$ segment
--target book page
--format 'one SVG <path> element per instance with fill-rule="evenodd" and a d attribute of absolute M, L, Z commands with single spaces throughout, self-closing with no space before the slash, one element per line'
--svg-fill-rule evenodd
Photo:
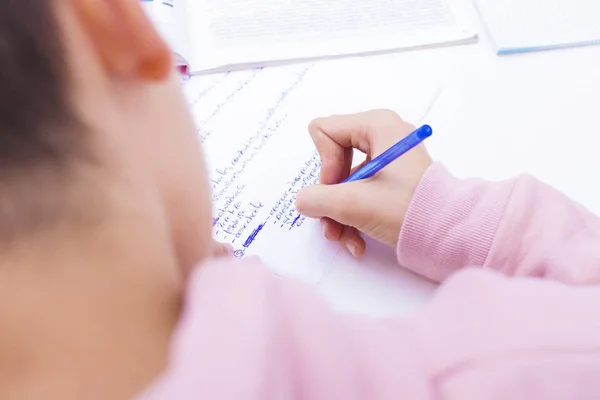
<path fill-rule="evenodd" d="M 302 187 L 318 183 L 321 162 L 306 128 L 313 118 L 332 114 L 357 112 L 375 108 L 390 108 L 402 113 L 403 117 L 418 125 L 438 92 L 437 83 L 398 80 L 398 69 L 391 63 L 374 64 L 365 60 L 350 63 L 341 61 L 234 72 L 216 75 L 194 77 L 185 84 L 184 89 L 195 120 L 209 169 L 214 209 L 213 226 L 215 238 L 233 244 L 237 258 L 257 255 L 276 273 L 321 286 L 338 262 L 355 267 L 355 271 L 362 271 L 363 266 L 373 272 L 381 268 L 386 271 L 380 278 L 389 282 L 389 273 L 410 275 L 396 264 L 394 249 L 373 247 L 361 263 L 349 257 L 338 245 L 324 240 L 319 221 L 300 216 L 295 208 L 296 195 Z M 418 278 L 410 277 L 420 296 L 428 294 L 432 286 Z"/>
<path fill-rule="evenodd" d="M 533 0 L 477 0 L 475 3 L 485 25 L 499 53 L 514 53 L 524 51 L 532 51 L 583 45 L 600 44 L 600 25 L 598 21 L 600 14 L 600 2 L 585 0 L 546 0 L 542 2 Z"/>
<path fill-rule="evenodd" d="M 200 70 L 221 65 L 246 65 L 258 62 L 265 63 L 284 60 L 337 56 L 347 54 L 359 54 L 458 41 L 475 37 L 474 31 L 470 29 L 464 7 L 459 0 L 341 0 L 331 1 L 309 0 L 197 0 L 190 9 L 190 36 L 194 51 L 193 70 Z"/>
<path fill-rule="evenodd" d="M 182 65 L 189 65 L 190 51 L 189 41 L 186 23 L 186 0 L 140 0 L 143 8 L 157 29 L 173 51 L 175 55 L 177 64 Z"/>

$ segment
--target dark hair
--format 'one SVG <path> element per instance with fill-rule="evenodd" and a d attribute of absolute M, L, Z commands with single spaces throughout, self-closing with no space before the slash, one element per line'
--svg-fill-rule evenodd
<path fill-rule="evenodd" d="M 5 236 L 8 231 L 13 233 L 16 225 L 39 224 L 40 208 L 46 200 L 42 189 L 51 186 L 48 182 L 40 187 L 39 182 L 47 180 L 49 171 L 59 171 L 64 167 L 71 154 L 79 148 L 79 136 L 72 131 L 75 119 L 70 105 L 68 82 L 69 76 L 65 54 L 62 47 L 60 28 L 54 12 L 54 0 L 4 0 L 0 16 L 0 236 Z"/>
<path fill-rule="evenodd" d="M 67 73 L 57 22 L 53 12 L 52 0 L 8 0 L 0 13 L 0 175 L 7 168 L 29 167 L 33 164 L 59 161 L 67 150 L 74 135 L 65 135 L 61 130 L 70 118 L 71 111 L 68 103 L 66 83 Z"/>

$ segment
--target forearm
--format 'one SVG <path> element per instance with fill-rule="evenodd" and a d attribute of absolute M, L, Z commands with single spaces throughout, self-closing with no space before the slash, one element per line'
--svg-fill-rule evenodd
<path fill-rule="evenodd" d="M 551 278 L 571 283 L 584 283 L 597 282 L 600 278 L 600 222 L 599 218 L 554 189 L 528 176 L 502 182 L 492 183 L 477 179 L 460 180 L 454 177 L 440 164 L 434 164 L 424 177 L 415 194 L 406 216 L 398 245 L 398 259 L 402 265 L 433 280 L 441 281 L 456 271 L 467 266 L 493 269 L 510 276 L 530 276 Z"/>

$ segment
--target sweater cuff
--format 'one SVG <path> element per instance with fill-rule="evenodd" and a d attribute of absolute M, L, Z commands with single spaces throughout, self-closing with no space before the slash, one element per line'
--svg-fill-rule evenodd
<path fill-rule="evenodd" d="M 462 180 L 452 176 L 442 164 L 434 163 L 427 171 L 418 186 L 408 208 L 398 242 L 397 253 L 399 263 L 406 268 L 435 281 L 441 281 L 454 272 L 464 267 L 483 267 L 487 258 L 500 222 L 514 186 L 514 181 L 492 183 L 477 179 L 468 179 Z"/>

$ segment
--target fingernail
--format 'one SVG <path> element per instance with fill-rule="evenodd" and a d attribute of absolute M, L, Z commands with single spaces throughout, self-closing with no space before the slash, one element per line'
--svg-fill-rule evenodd
<path fill-rule="evenodd" d="M 327 225 L 324 220 L 321 220 L 320 222 L 321 226 L 321 230 L 324 237 L 327 237 Z"/>
<path fill-rule="evenodd" d="M 225 243 L 225 247 L 227 250 L 228 255 L 234 255 L 234 249 L 233 245 L 229 243 Z"/>
<path fill-rule="evenodd" d="M 356 257 L 357 251 L 357 246 L 352 242 L 347 242 L 346 245 L 347 250 L 355 257 Z"/>

